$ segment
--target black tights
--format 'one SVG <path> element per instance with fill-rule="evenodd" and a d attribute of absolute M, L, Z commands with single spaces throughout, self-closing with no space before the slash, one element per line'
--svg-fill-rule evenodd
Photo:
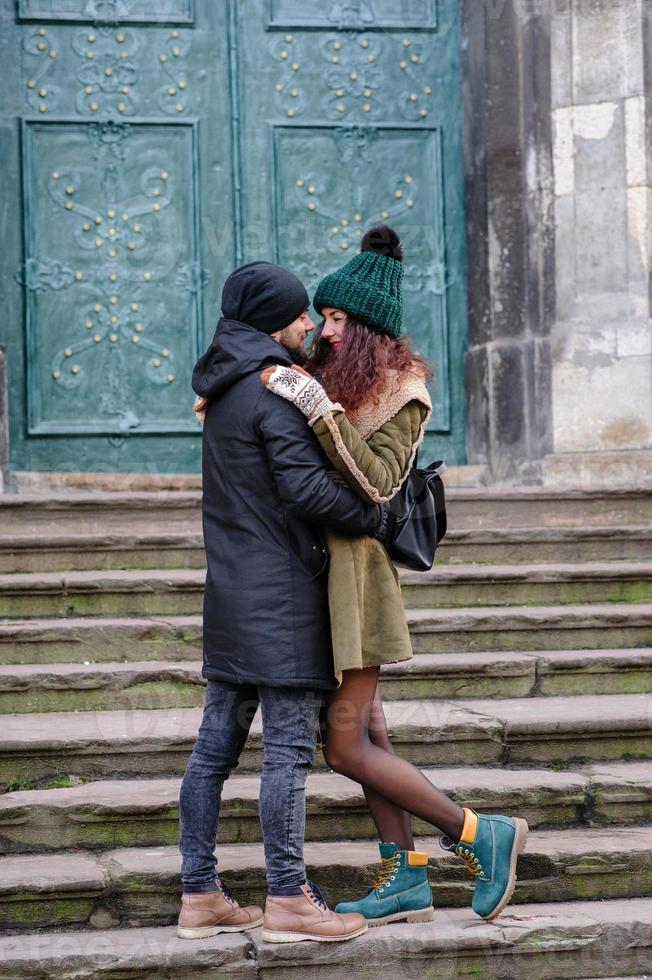
<path fill-rule="evenodd" d="M 389 740 L 385 718 L 378 690 L 379 667 L 345 671 L 342 684 L 328 699 L 324 748 L 325 759 L 330 768 L 361 784 L 381 840 L 396 843 L 401 849 L 414 850 L 414 844 L 410 823 L 410 814 L 427 821 L 455 840 L 460 838 L 465 816 L 461 808 L 430 783 L 416 767 L 396 755 Z"/>

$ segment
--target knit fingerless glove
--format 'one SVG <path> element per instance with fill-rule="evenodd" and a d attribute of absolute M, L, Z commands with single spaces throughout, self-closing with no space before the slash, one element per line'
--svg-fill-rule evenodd
<path fill-rule="evenodd" d="M 337 411 L 345 411 L 339 403 L 332 403 L 321 384 L 310 374 L 295 366 L 287 367 L 279 364 L 264 382 L 269 390 L 294 404 L 306 417 L 311 426 L 319 418 L 328 412 Z"/>

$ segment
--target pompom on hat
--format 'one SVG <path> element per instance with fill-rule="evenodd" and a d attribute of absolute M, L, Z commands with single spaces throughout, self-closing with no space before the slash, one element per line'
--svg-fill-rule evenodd
<path fill-rule="evenodd" d="M 376 225 L 367 232 L 361 242 L 361 251 L 340 269 L 323 279 L 318 286 L 313 302 L 316 311 L 320 314 L 325 307 L 339 309 L 378 332 L 397 339 L 401 335 L 403 314 L 402 286 L 404 273 L 402 261 L 403 255 L 399 237 L 393 229 L 385 225 Z"/>

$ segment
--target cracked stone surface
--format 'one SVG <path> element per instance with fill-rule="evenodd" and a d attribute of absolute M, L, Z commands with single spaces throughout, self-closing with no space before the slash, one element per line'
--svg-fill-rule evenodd
<path fill-rule="evenodd" d="M 262 942 L 261 929 L 242 935 L 214 937 L 195 943 L 177 939 L 174 927 L 43 934 L 26 937 L 0 937 L 0 980 L 15 980 L 15 976 L 89 980 L 104 972 L 136 977 L 148 971 L 175 971 L 175 976 L 193 978 L 201 969 L 212 969 L 241 980 L 262 976 L 288 977 L 288 970 L 300 969 L 302 976 L 337 978 L 373 975 L 362 971 L 368 967 L 387 976 L 400 969 L 402 976 L 432 977 L 432 963 L 446 966 L 452 956 L 460 966 L 484 962 L 486 970 L 501 964 L 501 977 L 523 977 L 520 954 L 528 955 L 528 965 L 539 951 L 565 950 L 568 955 L 575 954 L 578 967 L 588 964 L 592 946 L 605 961 L 623 952 L 634 966 L 639 958 L 633 943 L 639 943 L 644 957 L 652 940 L 652 911 L 648 901 L 629 900 L 612 902 L 527 905 L 506 913 L 493 923 L 484 923 L 467 910 L 437 910 L 433 923 L 412 926 L 403 924 L 368 931 L 365 935 L 348 943 L 326 944 L 305 943 L 279 946 Z M 569 976 L 568 972 L 556 972 L 553 957 L 546 973 L 547 980 Z"/>

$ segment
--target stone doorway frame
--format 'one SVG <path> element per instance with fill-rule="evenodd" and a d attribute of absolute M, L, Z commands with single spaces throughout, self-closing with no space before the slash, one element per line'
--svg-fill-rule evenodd
<path fill-rule="evenodd" d="M 541 458 L 552 451 L 552 371 L 550 338 L 555 306 L 550 20 L 549 12 L 533 13 L 534 4 L 526 0 L 461 0 L 463 49 L 464 165 L 467 253 L 469 331 L 465 367 L 467 410 L 467 462 L 488 465 L 491 484 L 542 482 Z"/>

